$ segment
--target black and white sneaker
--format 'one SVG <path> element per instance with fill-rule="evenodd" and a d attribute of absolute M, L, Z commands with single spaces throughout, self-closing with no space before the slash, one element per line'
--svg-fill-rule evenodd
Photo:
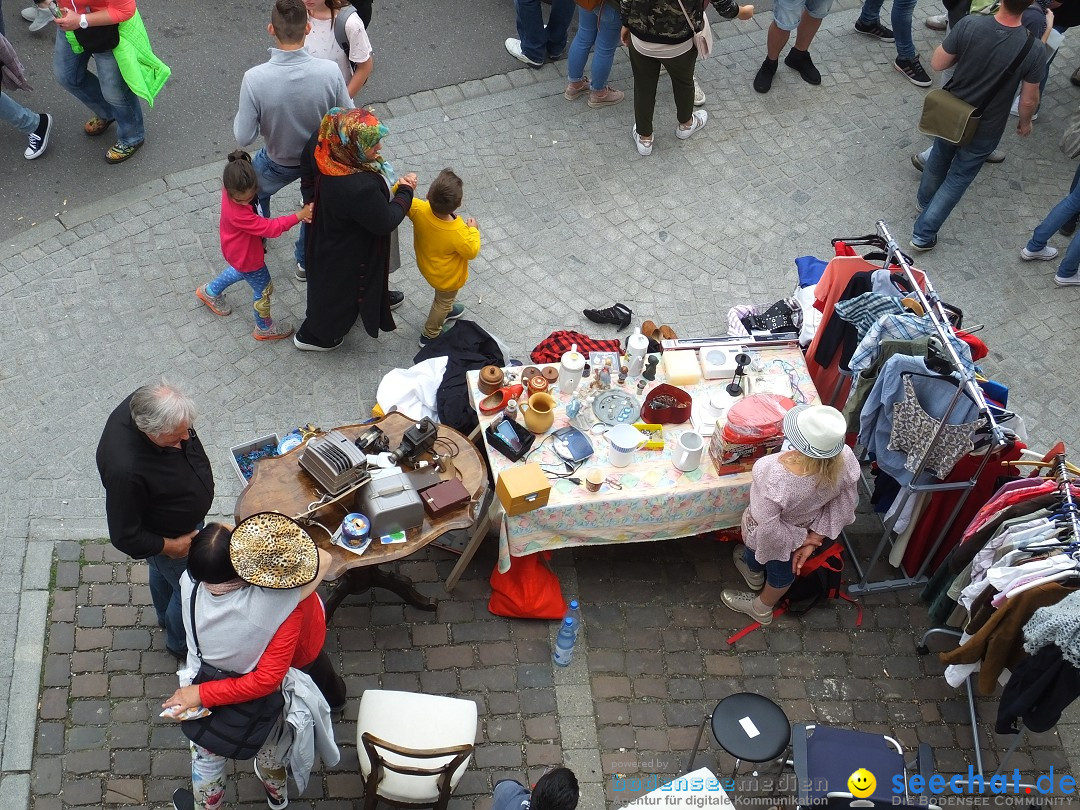
<path fill-rule="evenodd" d="M 890 43 L 894 42 L 894 34 L 892 30 L 883 25 L 876 20 L 871 24 L 863 24 L 857 20 L 853 28 L 858 32 L 873 37 L 883 42 Z"/>
<path fill-rule="evenodd" d="M 922 66 L 919 59 L 917 55 L 913 60 L 904 60 L 897 58 L 894 62 L 894 68 L 906 76 L 911 83 L 920 87 L 929 87 L 932 83 L 931 77 L 927 73 Z"/>
<path fill-rule="evenodd" d="M 402 292 L 394 290 L 389 290 L 390 310 L 395 310 L 403 304 L 405 297 Z"/>
<path fill-rule="evenodd" d="M 36 130 L 28 136 L 28 143 L 23 156 L 28 160 L 33 160 L 41 156 L 47 149 L 51 132 L 52 122 L 51 116 L 46 113 L 39 114 L 39 124 Z"/>

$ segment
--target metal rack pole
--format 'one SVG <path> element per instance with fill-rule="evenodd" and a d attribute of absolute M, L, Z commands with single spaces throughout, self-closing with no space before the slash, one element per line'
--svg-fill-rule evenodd
<path fill-rule="evenodd" d="M 1003 432 L 996 422 L 972 373 L 963 366 L 950 340 L 952 329 L 939 297 L 927 278 L 920 285 L 911 267 L 883 220 L 877 220 L 876 227 L 887 248 L 885 267 L 895 262 L 901 267 L 914 294 L 926 313 L 932 326 L 960 379 L 959 384 L 922 453 L 911 480 L 915 483 L 925 470 L 929 454 L 945 427 L 948 417 L 956 406 L 962 391 L 966 391 L 978 407 L 980 415 L 987 420 L 994 447 L 988 449 L 974 477 L 965 483 L 944 484 L 907 484 L 900 496 L 900 507 L 904 506 L 908 498 L 916 492 L 966 489 L 965 493 L 954 507 L 949 519 L 942 528 L 914 576 L 905 573 L 903 578 L 872 583 L 867 581 L 889 543 L 894 520 L 884 525 L 882 535 L 866 567 L 855 564 L 861 578 L 847 589 L 853 595 L 915 587 L 925 582 L 925 570 L 945 539 L 946 535 L 993 451 L 1007 443 Z M 851 558 L 855 559 L 854 551 L 848 542 Z"/>

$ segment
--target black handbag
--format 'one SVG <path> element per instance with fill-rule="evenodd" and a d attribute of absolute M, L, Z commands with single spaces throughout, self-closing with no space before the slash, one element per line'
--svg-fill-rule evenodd
<path fill-rule="evenodd" d="M 120 41 L 118 24 L 98 26 L 74 29 L 73 33 L 76 39 L 86 53 L 97 53 L 111 51 L 117 47 Z"/>
<path fill-rule="evenodd" d="M 238 760 L 251 759 L 257 754 L 282 716 L 285 701 L 282 692 L 278 689 L 266 696 L 241 703 L 216 706 L 208 716 L 181 722 L 182 731 L 192 742 L 222 757 Z M 199 587 L 197 583 L 192 593 L 190 608 L 191 630 L 197 654 L 201 662 L 200 668 L 192 683 L 196 684 L 240 676 L 213 666 L 202 660 L 195 623 L 195 602 Z"/>

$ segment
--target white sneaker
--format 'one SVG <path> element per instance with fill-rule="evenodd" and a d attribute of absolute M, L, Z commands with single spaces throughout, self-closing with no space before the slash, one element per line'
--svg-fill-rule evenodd
<path fill-rule="evenodd" d="M 307 281 L 306 269 L 301 263 L 297 262 L 296 265 L 295 277 L 298 281 L 303 282 Z"/>
<path fill-rule="evenodd" d="M 516 38 L 507 38 L 504 42 L 504 46 L 508 53 L 516 59 L 532 68 L 537 69 L 543 67 L 544 62 L 537 62 L 532 60 L 523 53 L 520 40 Z"/>
<path fill-rule="evenodd" d="M 1063 286 L 1080 285 L 1080 273 L 1073 274 L 1075 275 L 1065 277 L 1055 274 L 1054 281 L 1057 286 Z"/>
<path fill-rule="evenodd" d="M 773 613 L 771 607 L 760 611 L 755 608 L 757 598 L 755 594 L 731 589 L 724 589 L 721 594 L 721 600 L 725 606 L 732 610 L 749 616 L 762 625 L 770 625 L 773 620 Z"/>
<path fill-rule="evenodd" d="M 52 13 L 47 9 L 43 9 L 39 7 L 35 7 L 36 16 L 29 26 L 29 32 L 36 32 L 41 30 L 52 23 L 53 17 Z"/>
<path fill-rule="evenodd" d="M 986 157 L 986 162 L 992 164 L 1001 164 L 1006 158 L 1006 153 L 1001 149 L 995 149 Z"/>
<path fill-rule="evenodd" d="M 948 23 L 948 16 L 944 14 L 940 15 L 934 15 L 928 16 L 925 20 L 925 26 L 931 30 L 940 31 L 946 30 Z"/>
<path fill-rule="evenodd" d="M 694 96 L 694 106 L 702 106 L 706 100 L 706 96 L 695 76 L 694 83 L 694 87 L 695 91 Z"/>
<path fill-rule="evenodd" d="M 690 127 L 684 129 L 681 125 L 677 126 L 675 133 L 677 138 L 685 140 L 689 138 L 696 132 L 704 127 L 708 119 L 708 112 L 704 110 L 697 110 L 692 115 L 691 123 Z"/>
<path fill-rule="evenodd" d="M 651 156 L 653 149 L 653 139 L 649 139 L 646 143 L 638 134 L 635 126 L 632 131 L 633 138 L 637 148 L 638 153 L 642 156 Z"/>
<path fill-rule="evenodd" d="M 1025 246 L 1020 252 L 1021 258 L 1025 261 L 1041 260 L 1046 261 L 1054 260 L 1058 256 L 1059 252 L 1057 248 L 1048 245 L 1038 251 L 1029 251 Z"/>
<path fill-rule="evenodd" d="M 38 9 L 36 5 L 31 6 L 23 9 L 20 12 L 21 17 L 28 22 L 33 22 L 37 17 L 37 13 Z"/>
<path fill-rule="evenodd" d="M 744 556 L 746 549 L 743 544 L 737 544 L 733 550 L 732 557 L 736 568 L 747 584 L 754 592 L 759 591 L 763 588 L 765 580 L 764 572 L 756 572 L 751 571 L 746 562 Z"/>

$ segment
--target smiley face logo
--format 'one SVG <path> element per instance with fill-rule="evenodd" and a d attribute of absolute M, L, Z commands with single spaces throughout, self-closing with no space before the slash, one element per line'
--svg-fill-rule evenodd
<path fill-rule="evenodd" d="M 876 787 L 876 778 L 872 773 L 864 768 L 861 768 L 851 774 L 848 780 L 848 788 L 852 795 L 858 798 L 866 798 L 872 795 Z"/>

